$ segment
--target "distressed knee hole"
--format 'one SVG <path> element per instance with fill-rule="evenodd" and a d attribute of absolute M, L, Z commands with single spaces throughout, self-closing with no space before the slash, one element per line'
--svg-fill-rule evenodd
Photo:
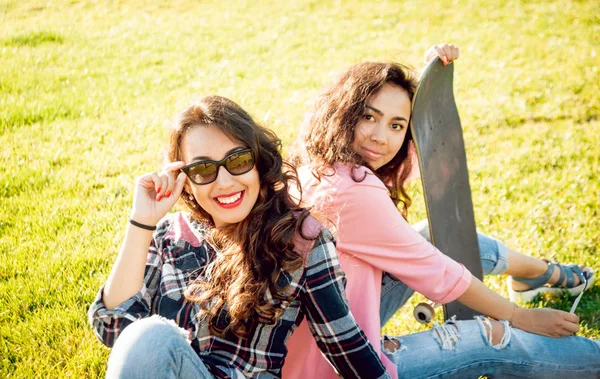
<path fill-rule="evenodd" d="M 489 345 L 498 350 L 502 349 L 506 347 L 510 341 L 511 335 L 511 329 L 507 321 L 502 321 L 490 320 L 486 317 L 482 316 L 479 316 L 476 318 Z"/>
<path fill-rule="evenodd" d="M 452 350 L 460 338 L 460 330 L 458 325 L 455 320 L 455 316 L 447 321 L 444 325 L 434 325 L 432 332 L 437 339 L 440 345 L 443 350 Z"/>
<path fill-rule="evenodd" d="M 399 339 L 391 337 L 385 336 L 384 335 L 383 342 L 383 347 L 384 351 L 391 354 L 394 353 L 404 350 L 406 350 L 406 347 L 402 345 L 401 341 Z"/>

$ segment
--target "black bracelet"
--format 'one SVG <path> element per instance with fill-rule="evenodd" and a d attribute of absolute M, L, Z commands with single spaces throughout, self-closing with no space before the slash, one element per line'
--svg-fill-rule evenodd
<path fill-rule="evenodd" d="M 156 230 L 156 226 L 151 226 L 140 223 L 132 219 L 129 219 L 129 222 L 133 225 L 142 229 L 152 231 Z"/>

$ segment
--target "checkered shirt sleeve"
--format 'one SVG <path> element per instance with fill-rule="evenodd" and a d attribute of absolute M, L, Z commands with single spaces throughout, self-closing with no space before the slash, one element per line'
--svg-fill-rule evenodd
<path fill-rule="evenodd" d="M 162 258 L 160 252 L 160 244 L 164 234 L 169 227 L 169 223 L 163 223 L 159 229 L 155 232 L 148 252 L 143 284 L 141 290 L 133 296 L 122 303 L 112 310 L 108 310 L 105 306 L 102 299 L 104 286 L 100 289 L 88 311 L 88 318 L 97 337 L 108 347 L 112 347 L 122 330 L 131 323 L 137 320 L 151 315 L 153 300 L 159 288 L 161 279 L 161 272 L 163 265 Z"/>

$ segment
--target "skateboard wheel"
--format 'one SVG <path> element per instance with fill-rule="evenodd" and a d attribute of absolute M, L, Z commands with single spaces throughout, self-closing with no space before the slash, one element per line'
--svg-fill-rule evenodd
<path fill-rule="evenodd" d="M 414 309 L 413 313 L 415 318 L 419 323 L 424 324 L 430 324 L 433 319 L 435 315 L 435 311 L 433 306 L 427 303 L 419 303 Z"/>

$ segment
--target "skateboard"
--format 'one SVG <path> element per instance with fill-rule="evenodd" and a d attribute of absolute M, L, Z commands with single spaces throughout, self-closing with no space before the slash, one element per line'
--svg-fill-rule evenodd
<path fill-rule="evenodd" d="M 445 66 L 437 56 L 425 69 L 414 96 L 412 104 L 412 118 L 410 127 L 417 152 L 432 243 L 442 252 L 465 266 L 472 274 L 480 279 L 483 277 L 480 254 L 478 245 L 462 130 L 453 92 L 453 62 Z M 457 302 L 443 305 L 445 320 L 454 316 L 458 319 L 470 319 L 479 313 Z M 428 307 L 423 318 L 427 319 Z M 432 313 L 435 308 L 430 306 Z M 414 314 L 417 318 L 417 308 Z"/>

